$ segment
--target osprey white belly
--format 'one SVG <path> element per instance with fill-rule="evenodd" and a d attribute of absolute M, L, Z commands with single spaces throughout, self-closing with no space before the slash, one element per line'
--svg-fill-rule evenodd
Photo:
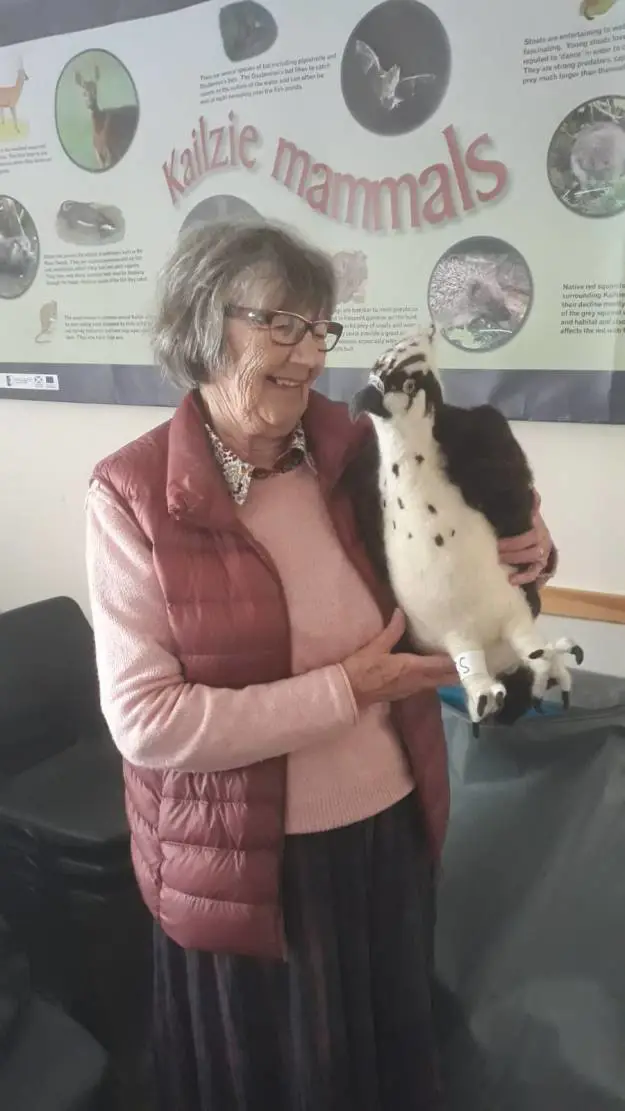
<path fill-rule="evenodd" d="M 388 569 L 395 596 L 405 615 L 411 631 L 420 644 L 429 649 L 446 649 L 449 631 L 460 629 L 481 644 L 488 644 L 500 638 L 510 588 L 506 574 L 499 565 L 495 534 L 484 517 L 464 503 L 457 489 L 445 481 L 426 463 L 404 458 L 397 463 L 397 474 L 391 469 L 384 480 L 382 493 L 385 549 Z"/>

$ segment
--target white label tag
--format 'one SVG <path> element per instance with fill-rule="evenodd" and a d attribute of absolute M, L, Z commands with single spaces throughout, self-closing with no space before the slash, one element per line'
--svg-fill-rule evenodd
<path fill-rule="evenodd" d="M 471 650 L 461 654 L 454 659 L 454 664 L 461 680 L 466 679 L 472 676 L 486 675 L 487 671 L 484 651 L 479 650 Z"/>
<path fill-rule="evenodd" d="M 382 394 L 384 394 L 385 390 L 384 384 L 380 376 L 374 373 L 370 373 L 368 381 L 368 384 L 372 386 Z"/>

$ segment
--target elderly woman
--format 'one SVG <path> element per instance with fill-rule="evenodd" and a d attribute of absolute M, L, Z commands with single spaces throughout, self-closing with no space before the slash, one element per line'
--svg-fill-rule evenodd
<path fill-rule="evenodd" d="M 342 330 L 335 320 L 333 270 L 325 257 L 279 228 L 240 226 L 201 230 L 179 244 L 165 272 L 156 327 L 157 361 L 188 391 L 173 418 L 96 466 L 88 497 L 88 567 L 103 709 L 124 763 L 134 866 L 143 896 L 154 916 L 156 1082 L 162 1111 L 411 1111 L 442 1106 L 431 1005 L 434 873 L 446 823 L 449 794 L 436 688 L 457 678 L 449 659 L 392 653 L 404 625 L 374 575 L 357 530 L 345 474 L 371 428 L 351 424 L 344 407 L 311 390 Z M 539 518 L 536 531 L 512 542 L 506 561 L 532 564 L 534 577 L 543 572 L 552 546 Z"/>

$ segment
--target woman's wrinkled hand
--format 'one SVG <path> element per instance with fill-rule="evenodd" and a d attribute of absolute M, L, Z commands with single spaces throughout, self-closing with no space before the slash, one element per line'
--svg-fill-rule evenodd
<path fill-rule="evenodd" d="M 405 632 L 405 617 L 397 609 L 386 628 L 368 644 L 343 661 L 342 665 L 359 709 L 364 709 L 374 703 L 401 700 L 422 691 L 435 690 L 440 686 L 457 684 L 458 676 L 453 663 L 449 657 L 444 655 L 420 656 L 404 653 L 393 654 L 392 650 Z"/>
<path fill-rule="evenodd" d="M 539 585 L 551 576 L 545 573 L 550 563 L 553 563 L 553 540 L 540 512 L 540 498 L 535 494 L 535 506 L 533 516 L 533 527 L 528 531 L 518 536 L 500 540 L 498 546 L 501 563 L 510 569 L 510 582 L 519 586 L 538 581 Z M 524 571 L 519 571 L 518 567 L 524 567 Z"/>

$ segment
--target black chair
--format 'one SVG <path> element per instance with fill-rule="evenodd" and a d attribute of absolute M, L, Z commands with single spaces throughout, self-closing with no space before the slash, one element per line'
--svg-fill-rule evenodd
<path fill-rule="evenodd" d="M 27 960 L 10 935 L 5 923 L 0 918 L 0 1106 L 7 1111 L 110 1111 L 108 1096 L 110 1092 L 107 1055 L 92 1037 L 57 1007 L 43 1001 L 32 994 Z"/>
<path fill-rule="evenodd" d="M 79 740 L 92 740 L 107 734 L 99 708 L 92 630 L 78 605 L 70 598 L 54 598 L 0 614 L 0 782 L 70 747 Z"/>
<path fill-rule="evenodd" d="M 0 615 L 0 772 L 4 777 L 0 782 L 0 909 L 26 946 L 34 986 L 43 996 L 57 1001 L 113 1054 L 129 1056 L 140 1048 L 149 988 L 150 922 L 136 888 L 131 865 L 121 765 L 100 710 L 92 630 L 79 607 L 69 598 L 55 598 Z"/>

